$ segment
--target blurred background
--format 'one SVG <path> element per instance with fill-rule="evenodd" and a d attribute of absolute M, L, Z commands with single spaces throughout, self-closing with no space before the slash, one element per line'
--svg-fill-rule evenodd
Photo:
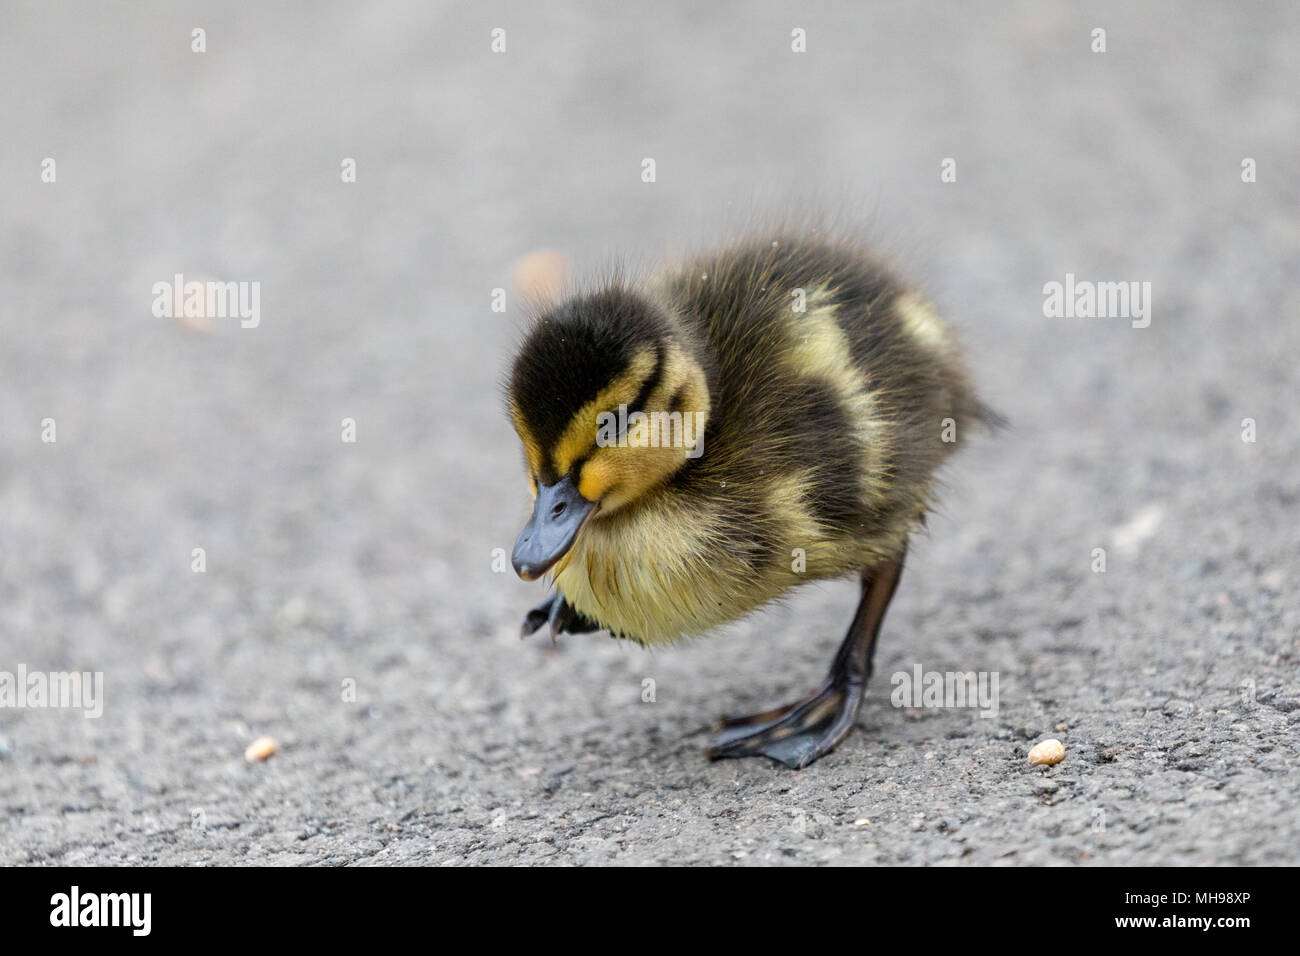
<path fill-rule="evenodd" d="M 0 863 L 805 862 L 1297 863 L 1297 636 L 1300 272 L 1297 6 L 1290 3 L 952 3 L 386 4 L 4 3 L 0 44 L 0 669 L 103 671 L 105 714 L 0 708 Z M 705 245 L 751 217 L 811 207 L 856 225 L 931 293 L 966 341 L 977 380 L 1014 429 L 973 444 L 948 471 L 944 506 L 913 549 L 857 733 L 834 755 L 798 776 L 764 761 L 705 763 L 706 727 L 716 716 L 801 694 L 819 678 L 855 602 L 853 584 L 823 585 L 709 640 L 651 654 L 596 636 L 518 642 L 520 617 L 543 593 L 492 566 L 528 514 L 528 489 L 499 388 L 524 316 L 510 278 L 519 258 L 542 247 L 562 251 L 580 276 Z M 1001 673 L 1000 716 L 891 708 L 888 675 L 914 666 Z M 260 283 L 260 325 L 155 317 L 153 283 L 189 279 Z M 1152 283 L 1151 323 L 1043 316 L 1043 285 L 1078 278 Z M 1044 735 L 1063 739 L 1070 755 L 1048 774 L 1024 766 L 1024 750 Z M 280 749 L 267 763 L 246 763 L 243 748 L 267 734 Z"/>

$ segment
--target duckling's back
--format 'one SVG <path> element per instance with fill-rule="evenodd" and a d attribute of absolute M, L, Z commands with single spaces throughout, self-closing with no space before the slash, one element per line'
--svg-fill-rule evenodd
<path fill-rule="evenodd" d="M 784 489 L 785 527 L 802 527 L 815 549 L 826 553 L 826 541 L 836 544 L 808 573 L 842 574 L 860 555 L 898 553 L 930 504 L 934 472 L 982 414 L 954 336 L 927 300 L 852 242 L 780 236 L 749 241 L 699 257 L 659 278 L 682 321 L 696 333 L 712 371 L 708 453 L 679 476 L 682 486 L 720 495 L 755 515 L 771 511 L 772 487 Z"/>

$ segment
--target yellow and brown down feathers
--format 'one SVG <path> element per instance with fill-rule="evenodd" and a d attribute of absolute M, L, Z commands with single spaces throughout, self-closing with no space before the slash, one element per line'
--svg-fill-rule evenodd
<path fill-rule="evenodd" d="M 860 571 L 899 554 L 930 505 L 934 473 L 981 412 L 951 334 L 929 304 L 852 244 L 779 236 L 749 241 L 693 259 L 638 286 L 613 285 L 571 299 L 540 317 L 518 353 L 509 384 L 510 408 L 533 481 L 549 484 L 569 473 L 589 499 L 607 491 L 611 497 L 552 570 L 557 586 L 576 610 L 615 633 L 649 643 L 672 641 L 732 621 L 802 582 Z M 703 415 L 703 452 L 694 458 L 660 449 L 598 447 L 595 418 L 620 407 Z"/>

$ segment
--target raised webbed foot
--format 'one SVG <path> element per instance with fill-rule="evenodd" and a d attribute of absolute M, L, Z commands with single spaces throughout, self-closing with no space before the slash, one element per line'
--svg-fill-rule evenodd
<path fill-rule="evenodd" d="M 601 626 L 575 610 L 558 590 L 526 614 L 521 630 L 521 640 L 548 623 L 551 639 L 554 644 L 560 633 L 585 633 L 601 630 Z"/>

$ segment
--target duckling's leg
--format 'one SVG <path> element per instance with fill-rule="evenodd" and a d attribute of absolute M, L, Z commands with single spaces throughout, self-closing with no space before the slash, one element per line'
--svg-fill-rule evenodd
<path fill-rule="evenodd" d="M 901 558 L 874 568 L 862 576 L 862 596 L 852 624 L 837 653 L 828 676 L 815 693 L 786 706 L 743 717 L 723 718 L 723 728 L 708 753 L 711 759 L 765 755 L 799 770 L 832 750 L 852 730 L 872 667 L 872 657 L 880 626 L 901 574 L 903 562 Z"/>
<path fill-rule="evenodd" d="M 557 590 L 542 603 L 527 613 L 521 628 L 521 638 L 525 638 L 543 625 L 548 623 L 553 644 L 560 633 L 584 633 L 601 630 L 601 626 L 575 610 L 560 591 Z"/>

